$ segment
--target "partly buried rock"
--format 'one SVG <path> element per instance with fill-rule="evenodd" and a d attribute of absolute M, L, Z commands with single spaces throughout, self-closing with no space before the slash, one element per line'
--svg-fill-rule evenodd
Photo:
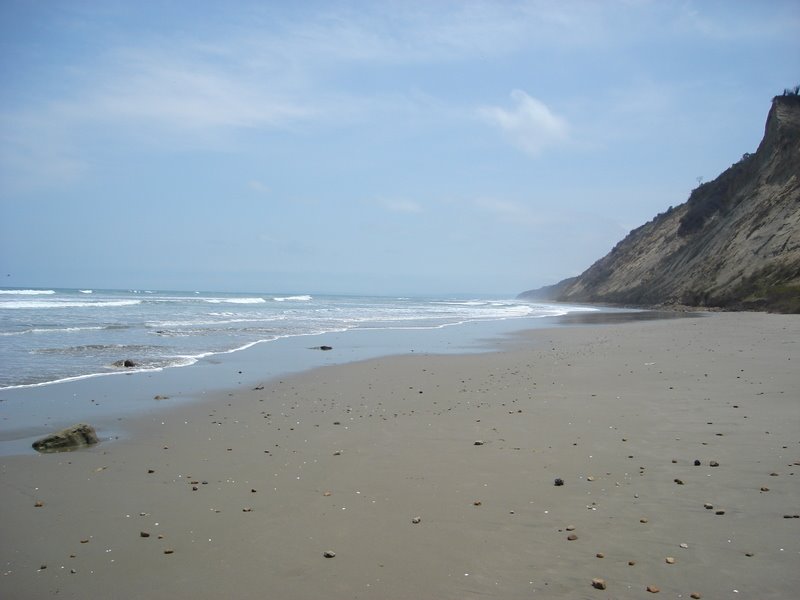
<path fill-rule="evenodd" d="M 40 452 L 49 452 L 68 451 L 79 447 L 96 444 L 99 440 L 94 428 L 90 425 L 81 423 L 74 425 L 35 441 L 32 445 L 34 449 Z"/>

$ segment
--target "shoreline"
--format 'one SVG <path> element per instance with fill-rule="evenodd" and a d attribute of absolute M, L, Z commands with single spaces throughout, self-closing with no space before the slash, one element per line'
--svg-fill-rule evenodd
<path fill-rule="evenodd" d="M 792 365 L 800 360 L 800 318 L 782 315 L 715 313 L 701 318 L 537 329 L 508 336 L 497 352 L 462 354 L 407 354 L 328 365 L 251 385 L 221 389 L 201 399 L 125 420 L 132 436 L 72 453 L 0 457 L 4 501 L 0 591 L 7 597 L 81 597 L 89 589 L 115 589 L 116 597 L 239 598 L 460 598 L 476 595 L 500 598 L 643 598 L 650 584 L 672 597 L 732 597 L 785 598 L 800 586 L 800 519 L 788 518 L 800 512 L 799 382 Z M 592 578 L 606 580 L 607 591 L 592 588 Z"/>
<path fill-rule="evenodd" d="M 286 337 L 248 345 L 237 350 L 210 354 L 190 364 L 173 368 L 132 370 L 87 375 L 27 386 L 11 387 L 0 390 L 0 454 L 31 453 L 30 444 L 36 438 L 80 421 L 90 421 L 107 430 L 109 438 L 120 434 L 119 421 L 160 410 L 159 404 L 151 401 L 155 397 L 167 397 L 172 405 L 202 401 L 207 393 L 259 384 L 266 380 L 333 364 L 343 364 L 372 358 L 417 352 L 440 354 L 494 351 L 503 338 L 521 330 L 560 326 L 560 316 L 480 320 L 421 328 L 366 328 Z M 320 342 L 334 347 L 332 352 L 313 352 Z M 632 319 L 637 313 L 618 309 L 612 313 Z M 658 313 L 668 319 L 670 313 Z"/>

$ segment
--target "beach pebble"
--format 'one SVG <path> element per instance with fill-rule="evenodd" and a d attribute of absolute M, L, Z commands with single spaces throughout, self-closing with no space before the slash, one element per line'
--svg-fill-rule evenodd
<path fill-rule="evenodd" d="M 417 516 L 412 518 L 412 522 L 413 524 L 417 524 L 421 522 L 421 517 Z"/>
<path fill-rule="evenodd" d="M 593 578 L 591 582 L 592 586 L 593 587 L 597 589 L 604 590 L 606 589 L 607 585 L 605 580 L 601 578 Z"/>
<path fill-rule="evenodd" d="M 149 532 L 141 531 L 140 533 L 140 537 L 145 538 L 149 538 L 151 534 Z"/>
<path fill-rule="evenodd" d="M 34 507 L 43 507 L 44 505 L 45 504 L 41 501 L 36 501 L 34 505 Z"/>
<path fill-rule="evenodd" d="M 640 523 L 648 523 L 648 519 L 646 518 L 640 518 Z"/>
<path fill-rule="evenodd" d="M 244 512 L 252 512 L 252 508 L 250 507 L 245 507 L 241 510 Z"/>
<path fill-rule="evenodd" d="M 694 461 L 694 466 L 699 466 L 701 465 L 701 461 L 697 459 L 695 460 Z"/>
<path fill-rule="evenodd" d="M 598 552 L 597 554 L 596 552 L 596 557 L 601 559 L 606 557 L 605 556 L 604 553 L 600 552 Z"/>
<path fill-rule="evenodd" d="M 587 481 L 594 481 L 594 477 L 592 476 L 588 476 L 587 479 Z"/>
<path fill-rule="evenodd" d="M 648 585 L 646 589 L 648 592 L 653 593 L 658 593 L 661 591 L 660 590 L 657 586 L 653 585 Z"/>
<path fill-rule="evenodd" d="M 475 441 L 474 441 L 473 445 L 478 446 L 484 445 L 484 442 L 481 440 L 477 440 Z"/>
<path fill-rule="evenodd" d="M 723 510 L 716 510 L 715 513 L 717 515 L 724 515 L 725 513 L 725 511 Z"/>
<path fill-rule="evenodd" d="M 765 486 L 762 486 L 760 489 L 761 492 L 765 492 L 769 491 L 769 488 Z"/>
<path fill-rule="evenodd" d="M 163 551 L 163 553 L 169 555 L 174 553 L 174 549 L 168 548 Z"/>
<path fill-rule="evenodd" d="M 719 467 L 719 462 L 713 460 L 708 464 L 712 467 Z"/>
<path fill-rule="evenodd" d="M 627 564 L 630 566 L 634 566 L 636 563 L 636 561 L 634 560 L 629 560 Z"/>
<path fill-rule="evenodd" d="M 323 494 L 323 496 L 328 497 L 332 495 L 332 492 L 330 491 L 325 491 Z"/>
<path fill-rule="evenodd" d="M 326 558 L 332 558 L 336 556 L 335 552 L 334 552 L 330 550 L 327 550 L 323 552 L 323 556 Z"/>
<path fill-rule="evenodd" d="M 694 592 L 690 594 L 690 598 L 694 600 L 698 600 L 702 598 L 702 595 L 698 592 Z"/>
<path fill-rule="evenodd" d="M 578 536 L 574 533 L 567 536 L 567 540 L 570 541 L 574 541 L 578 539 Z"/>
<path fill-rule="evenodd" d="M 688 544 L 684 543 L 679 544 L 680 548 L 686 549 L 688 548 Z"/>
<path fill-rule="evenodd" d="M 754 556 L 754 553 L 750 552 L 746 552 L 745 555 L 746 557 L 750 557 Z"/>
<path fill-rule="evenodd" d="M 684 483 L 681 479 L 677 478 L 675 478 L 674 481 L 677 485 L 684 485 Z"/>
<path fill-rule="evenodd" d="M 674 557 L 666 557 L 664 561 L 668 564 L 675 564 L 676 560 Z"/>
<path fill-rule="evenodd" d="M 564 483 L 563 479 L 560 478 L 556 478 L 554 481 L 554 485 L 557 486 L 563 486 L 564 484 Z"/>
<path fill-rule="evenodd" d="M 704 503 L 704 505 L 703 505 L 705 509 L 709 510 L 713 509 L 713 504 L 709 503 Z"/>
<path fill-rule="evenodd" d="M 473 502 L 474 507 L 475 506 L 481 506 L 482 504 L 483 503 L 479 500 L 477 500 Z"/>
<path fill-rule="evenodd" d="M 564 529 L 567 531 L 573 531 L 577 528 L 573 525 L 569 525 Z"/>

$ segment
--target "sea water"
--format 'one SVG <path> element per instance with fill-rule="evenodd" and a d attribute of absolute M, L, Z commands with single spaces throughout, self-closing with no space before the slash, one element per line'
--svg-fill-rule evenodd
<path fill-rule="evenodd" d="M 295 337 L 312 336 L 358 330 L 429 330 L 481 322 L 563 315 L 572 312 L 592 310 L 584 307 L 532 303 L 511 298 L 464 298 L 336 296 L 304 294 L 180 292 L 146 290 L 27 289 L 0 289 L 0 390 L 38 386 L 99 376 L 191 366 L 207 357 L 238 352 L 257 345 Z M 120 366 L 125 361 L 133 361 L 134 367 Z"/>

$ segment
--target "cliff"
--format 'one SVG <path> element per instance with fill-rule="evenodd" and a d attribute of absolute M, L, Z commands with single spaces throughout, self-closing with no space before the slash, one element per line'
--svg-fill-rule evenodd
<path fill-rule="evenodd" d="M 774 97 L 766 123 L 764 138 L 755 153 L 745 155 L 717 178 L 697 187 L 686 202 L 661 214 L 632 232 L 582 274 L 548 287 L 521 293 L 519 297 L 527 299 L 633 305 L 682 305 L 740 310 L 768 310 L 780 312 L 800 312 L 800 98 L 796 94 Z"/>

